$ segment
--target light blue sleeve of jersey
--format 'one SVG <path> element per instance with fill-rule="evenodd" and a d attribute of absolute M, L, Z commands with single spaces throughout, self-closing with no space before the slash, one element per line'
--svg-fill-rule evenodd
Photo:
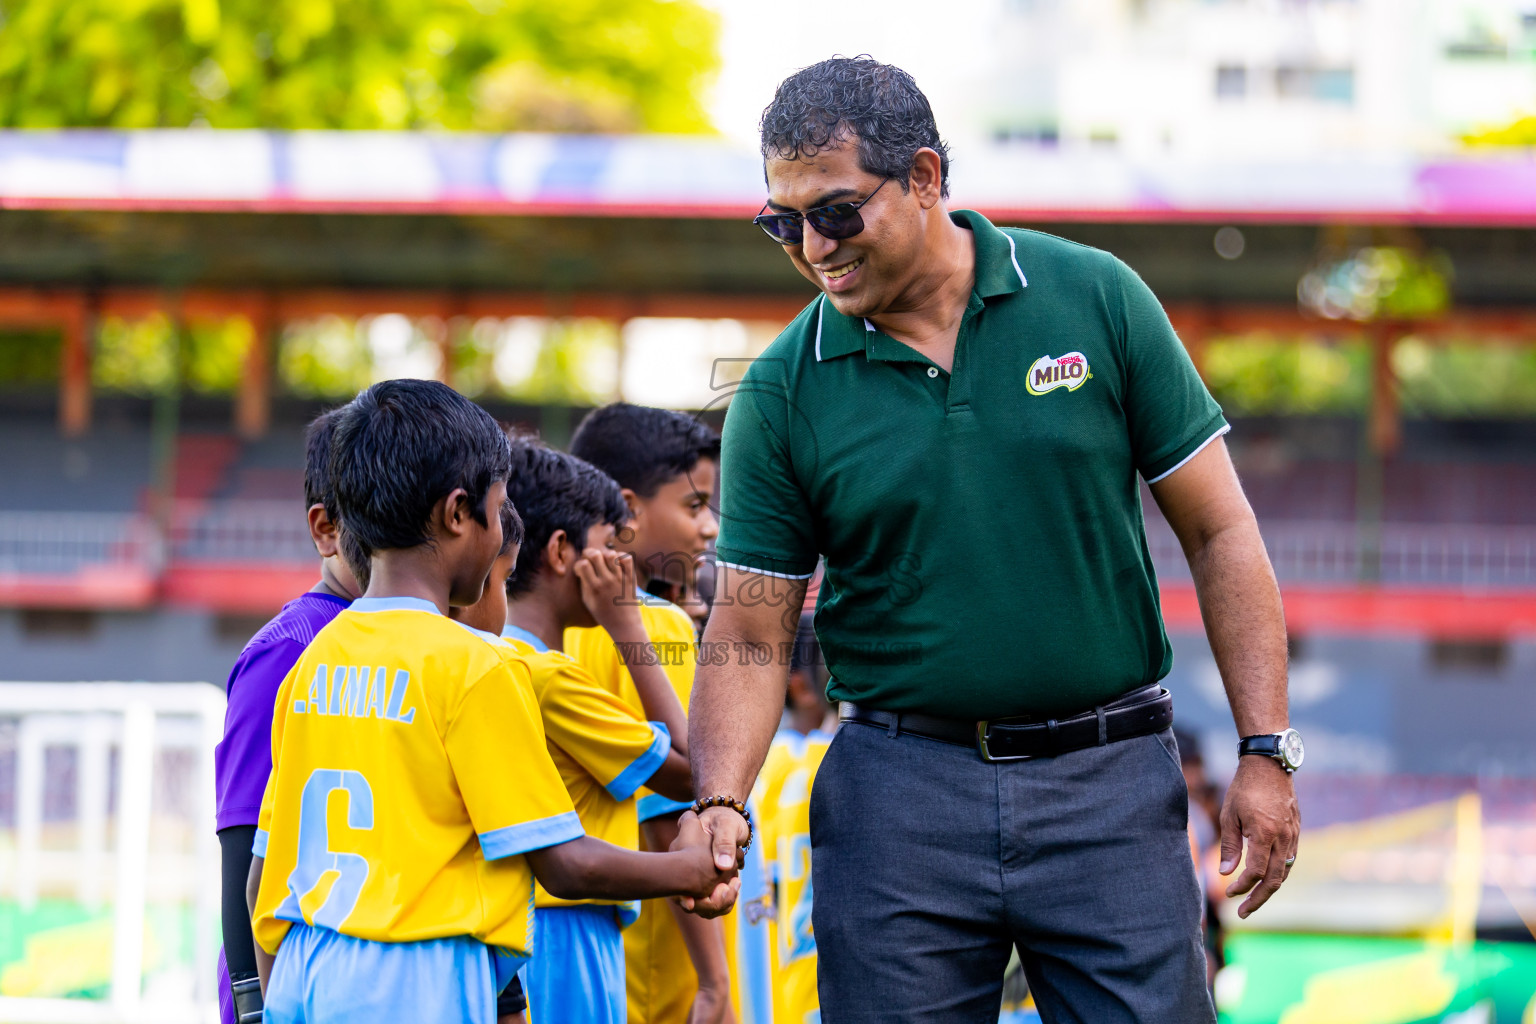
<path fill-rule="evenodd" d="M 656 793 L 650 793 L 640 798 L 638 802 L 638 818 L 642 822 L 669 815 L 679 815 L 693 806 L 690 802 L 674 800 Z"/>
<path fill-rule="evenodd" d="M 585 834 L 575 810 L 494 830 L 478 835 L 485 860 L 494 860 L 556 845 L 579 838 Z"/>
<path fill-rule="evenodd" d="M 652 745 L 604 787 L 611 797 L 616 801 L 622 802 L 628 799 L 653 776 L 665 761 L 671 746 L 669 729 L 664 723 L 650 722 L 654 737 Z"/>

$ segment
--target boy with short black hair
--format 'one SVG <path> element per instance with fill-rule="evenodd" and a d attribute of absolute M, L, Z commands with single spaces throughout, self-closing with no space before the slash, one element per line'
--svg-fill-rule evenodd
<path fill-rule="evenodd" d="M 619 487 L 594 467 L 531 438 L 514 438 L 509 498 L 524 514 L 527 532 L 509 579 L 506 560 L 497 561 L 490 581 L 508 580 L 499 610 L 504 636 L 531 670 L 550 750 L 587 833 L 630 848 L 637 846 L 636 791 L 644 784 L 675 799 L 691 796 L 683 709 L 650 647 L 640 615 L 630 557 L 613 550 L 615 533 L 629 518 Z M 555 1020 L 567 1024 L 624 1024 L 627 1014 L 622 930 L 636 919 L 638 904 L 557 899 L 540 888 L 536 895 L 541 939 L 526 975 L 533 1020 Z M 562 651 L 566 628 L 601 627 L 615 640 L 635 683 L 643 710 L 637 710 L 597 683 L 585 669 Z M 488 630 L 497 624 L 497 595 L 489 595 L 463 617 L 468 624 Z"/>
<path fill-rule="evenodd" d="M 594 410 L 581 422 L 571 441 L 571 453 L 604 471 L 620 485 L 632 518 L 616 546 L 633 556 L 641 587 L 658 579 L 678 588 L 693 583 L 695 568 L 719 530 L 711 506 L 719 462 L 720 437 L 713 429 L 687 414 L 619 402 Z M 640 920 L 625 932 L 630 1021 L 634 1024 L 682 1024 L 692 1012 L 706 1020 L 732 999 L 731 970 L 724 922 L 707 921 L 669 904 L 645 903 Z M 643 592 L 638 595 L 646 630 L 685 709 L 693 683 L 695 634 L 691 617 L 671 603 Z M 636 706 L 633 684 L 610 638 L 601 630 L 571 630 L 565 648 L 604 686 Z M 638 802 L 645 849 L 666 849 L 674 834 L 674 821 L 689 804 L 647 792 Z"/>
<path fill-rule="evenodd" d="M 218 963 L 221 1024 L 259 1020 L 261 1005 L 245 888 L 262 795 L 271 767 L 271 737 L 274 699 L 283 680 L 314 636 L 363 591 L 343 553 L 328 469 L 329 451 L 339 409 L 323 413 L 308 425 L 305 436 L 304 496 L 311 539 L 320 558 L 320 579 L 309 591 L 289 602 L 246 643 L 228 677 L 224 736 L 215 749 L 216 827 L 222 849 L 222 946 Z"/>
<path fill-rule="evenodd" d="M 266 1024 L 352 1020 L 493 1021 L 495 996 L 533 949 L 533 878 L 567 898 L 627 898 L 716 891 L 726 878 L 715 870 L 702 831 L 684 822 L 685 843 L 676 853 L 643 855 L 587 837 L 549 756 L 529 676 L 487 639 L 446 617 L 448 607 L 476 604 L 504 540 L 500 517 L 510 460 L 507 437 L 482 409 L 435 381 L 394 380 L 375 385 L 355 399 L 337 426 L 329 460 L 336 500 L 345 526 L 371 560 L 369 590 L 316 637 L 278 691 L 273 727 L 273 769 L 263 801 L 249 889 L 267 999 Z"/>
<path fill-rule="evenodd" d="M 591 411 L 579 425 L 570 443 L 570 453 L 596 467 L 617 482 L 631 511 L 633 536 L 619 546 L 634 554 L 642 587 L 657 577 L 676 587 L 694 584 L 694 569 L 719 530 L 711 505 L 718 471 L 721 440 L 719 434 L 703 422 L 684 413 L 617 402 Z"/>

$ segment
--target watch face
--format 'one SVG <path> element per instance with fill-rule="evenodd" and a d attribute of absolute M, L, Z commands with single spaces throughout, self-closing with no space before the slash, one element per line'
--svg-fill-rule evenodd
<path fill-rule="evenodd" d="M 1294 770 L 1302 765 L 1305 755 L 1304 745 L 1300 733 L 1293 729 L 1288 729 L 1280 735 L 1279 751 L 1288 767 Z"/>

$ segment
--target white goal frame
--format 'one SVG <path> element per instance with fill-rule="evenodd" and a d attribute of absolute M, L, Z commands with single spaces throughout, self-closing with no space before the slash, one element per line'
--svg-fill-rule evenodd
<path fill-rule="evenodd" d="M 215 831 L 214 748 L 222 735 L 226 695 L 219 688 L 205 683 L 0 683 L 0 718 L 18 719 L 16 787 L 16 842 L 12 888 L 22 907 L 37 900 L 42 861 L 44 748 L 50 746 L 74 746 L 79 870 L 75 871 L 76 898 L 89 907 L 103 903 L 103 881 L 111 870 L 113 932 L 110 995 L 103 1000 L 0 996 L 0 1021 L 9 1024 L 195 1024 L 217 1019 L 215 972 L 221 860 Z M 194 877 L 189 880 L 194 910 L 194 998 L 189 1002 L 146 1001 L 143 988 L 144 946 L 155 752 L 169 738 L 195 748 L 192 807 Z M 113 853 L 107 851 L 109 749 L 119 747 L 116 798 L 117 839 Z M 188 736 L 187 718 L 195 722 Z"/>

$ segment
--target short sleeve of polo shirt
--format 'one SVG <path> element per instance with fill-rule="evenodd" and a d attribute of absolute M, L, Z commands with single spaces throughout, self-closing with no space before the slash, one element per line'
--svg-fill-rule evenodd
<path fill-rule="evenodd" d="M 468 687 L 451 713 L 443 735 L 443 745 L 486 860 L 493 860 L 567 842 L 584 834 L 573 804 L 547 749 L 538 706 L 527 679 L 519 681 L 503 662 Z M 516 752 L 516 772 L 508 779 L 508 752 Z"/>
<path fill-rule="evenodd" d="M 716 556 L 721 564 L 789 578 L 808 578 L 814 572 L 818 556 L 809 501 L 794 472 L 791 431 L 794 418 L 785 360 L 766 354 L 755 361 L 729 404 L 722 435 L 721 524 Z"/>
<path fill-rule="evenodd" d="M 621 698 L 600 688 L 590 674 L 574 661 L 560 665 L 551 672 L 540 698 L 546 737 L 585 769 L 617 801 L 628 800 L 664 762 L 672 744 L 665 724 L 644 722 Z"/>
<path fill-rule="evenodd" d="M 1116 258 L 1114 264 L 1122 307 L 1122 324 L 1126 371 L 1125 408 L 1134 462 L 1139 473 L 1149 483 L 1160 481 L 1229 428 L 1220 408 L 1209 393 L 1156 297 L 1134 271 Z"/>

